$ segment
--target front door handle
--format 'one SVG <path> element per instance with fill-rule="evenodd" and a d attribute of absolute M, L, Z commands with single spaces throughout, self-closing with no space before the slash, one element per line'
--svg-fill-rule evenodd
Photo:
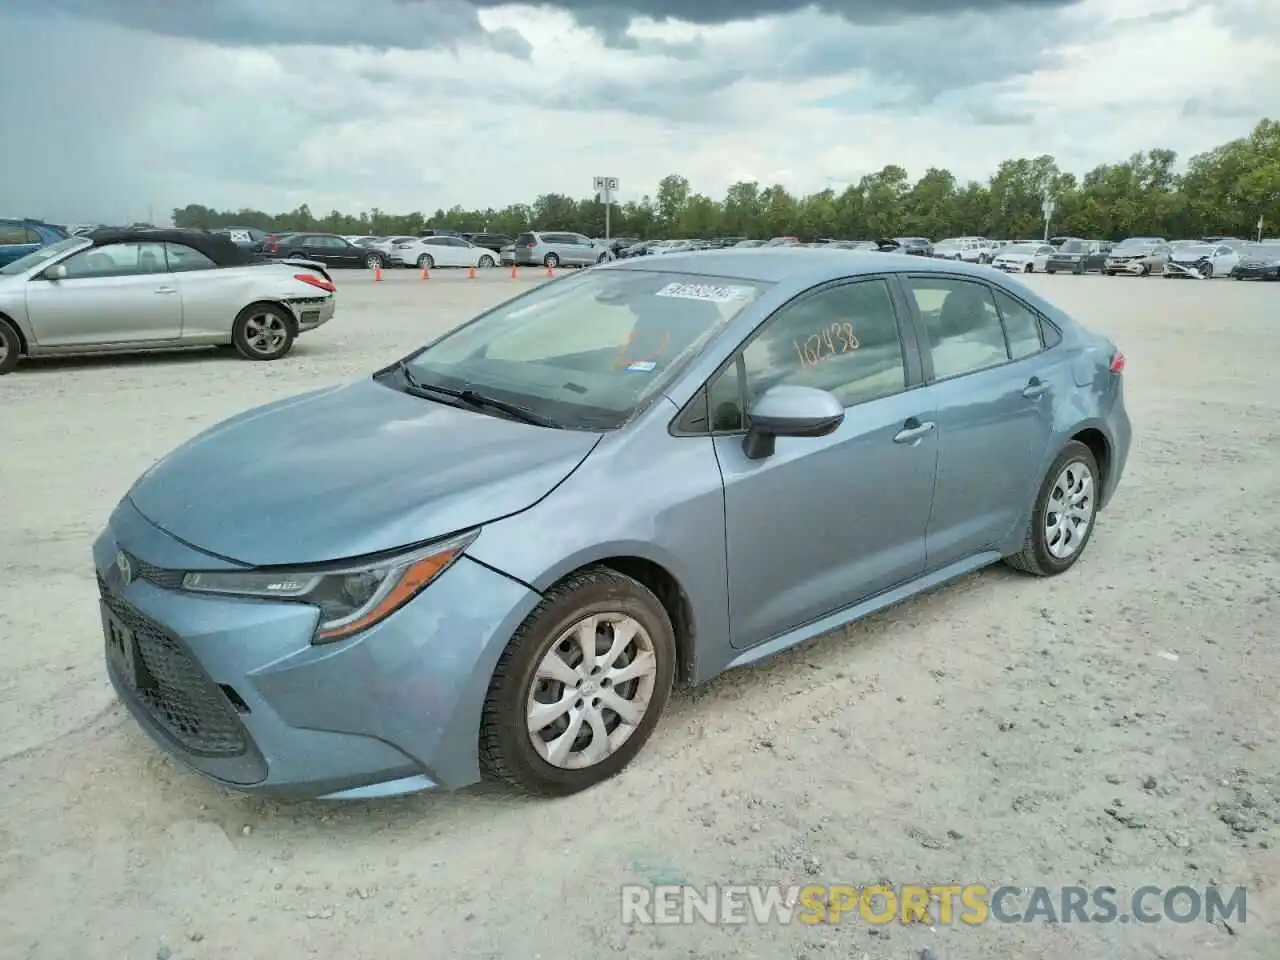
<path fill-rule="evenodd" d="M 177 289 L 172 287 L 159 287 L 154 292 L 158 295 L 171 295 L 177 293 Z"/>
<path fill-rule="evenodd" d="M 1049 388 L 1048 384 L 1036 378 L 1032 378 L 1028 385 L 1023 389 L 1022 394 L 1025 398 L 1032 399 L 1037 398 L 1046 392 Z"/>
<path fill-rule="evenodd" d="M 902 430 L 893 437 L 894 443 L 905 444 L 914 444 L 935 429 L 936 425 L 933 421 L 920 422 L 913 419 L 909 420 Z"/>

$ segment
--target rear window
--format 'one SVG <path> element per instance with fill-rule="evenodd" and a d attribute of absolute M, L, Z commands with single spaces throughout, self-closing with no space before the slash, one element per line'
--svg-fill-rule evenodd
<path fill-rule="evenodd" d="M 1086 245 L 1081 241 L 1072 240 L 1074 241 L 1068 241 L 1061 245 L 1060 250 L 1067 253 L 1079 253 L 1084 251 Z"/>
<path fill-rule="evenodd" d="M 519 234 L 516 240 L 516 244 L 529 245 L 534 244 L 538 241 L 534 233 L 526 232 Z"/>

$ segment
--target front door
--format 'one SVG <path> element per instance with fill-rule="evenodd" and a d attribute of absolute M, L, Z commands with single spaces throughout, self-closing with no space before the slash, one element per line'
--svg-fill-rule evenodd
<path fill-rule="evenodd" d="M 182 300 L 175 278 L 167 269 L 163 244 L 151 242 L 126 242 L 88 248 L 62 261 L 68 276 L 60 280 L 31 279 L 27 284 L 26 307 L 36 342 L 43 347 L 97 346 L 106 344 L 177 341 L 182 336 Z"/>
<path fill-rule="evenodd" d="M 708 389 L 716 450 L 724 482 L 732 644 L 741 649 L 759 644 L 919 575 L 924 567 L 925 535 L 933 488 L 937 437 L 926 391 L 919 388 L 915 354 L 906 352 L 891 286 L 884 278 L 869 278 L 820 288 L 783 308 L 769 320 Z M 778 438 L 773 456 L 751 460 L 743 452 L 744 410 L 769 387 L 780 384 L 806 385 L 830 391 L 846 406 L 846 420 L 833 434 L 820 438 Z"/>
<path fill-rule="evenodd" d="M 1004 543 L 1025 524 L 1040 477 L 1036 475 L 1052 437 L 1052 406 L 1063 385 L 1045 370 L 1040 355 L 1042 342 L 1038 316 L 1018 300 L 979 281 L 934 275 L 904 277 L 928 346 L 924 365 L 937 411 L 938 453 L 937 477 L 927 539 L 927 568 L 932 571 Z"/>

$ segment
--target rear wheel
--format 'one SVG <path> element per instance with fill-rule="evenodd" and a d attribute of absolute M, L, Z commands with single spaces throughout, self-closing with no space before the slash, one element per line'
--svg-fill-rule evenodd
<path fill-rule="evenodd" d="M 8 374 L 15 369 L 19 361 L 21 350 L 21 341 L 15 328 L 6 320 L 0 318 L 0 375 Z"/>
<path fill-rule="evenodd" d="M 296 335 L 293 318 L 281 307 L 270 304 L 253 304 L 241 311 L 233 326 L 233 344 L 243 358 L 256 361 L 270 361 L 280 359 L 290 352 Z"/>
<path fill-rule="evenodd" d="M 478 262 L 478 266 L 482 268 L 492 268 L 495 264 L 494 258 L 489 255 L 482 255 Z"/>
<path fill-rule="evenodd" d="M 1036 500 L 1022 548 L 1018 553 L 1006 558 L 1006 562 L 1015 569 L 1037 576 L 1052 576 L 1066 571 L 1080 558 L 1091 536 L 1096 518 L 1099 477 L 1097 462 L 1087 445 L 1074 440 L 1069 442 L 1050 467 Z"/>
<path fill-rule="evenodd" d="M 544 266 L 553 269 L 560 265 L 560 260 L 557 254 L 553 253 L 548 253 L 544 258 Z"/>
<path fill-rule="evenodd" d="M 1023 269 L 1025 273 L 1034 273 L 1034 265 L 1031 263 L 1027 263 Z"/>
<path fill-rule="evenodd" d="M 562 796 L 582 791 L 617 774 L 639 753 L 655 727 L 669 697 L 674 678 L 676 649 L 673 627 L 661 603 L 644 585 L 611 569 L 596 567 L 574 575 L 552 589 L 516 632 L 495 669 L 483 709 L 480 736 L 481 759 L 487 774 L 534 794 Z"/>
<path fill-rule="evenodd" d="M 371 270 L 386 268 L 386 262 L 384 258 L 376 254 L 371 254 L 366 259 L 366 267 Z"/>
<path fill-rule="evenodd" d="M 432 257 L 428 254 L 422 254 L 417 261 L 417 265 L 419 269 L 431 270 L 434 269 L 434 262 Z"/>
<path fill-rule="evenodd" d="M 1056 273 L 1056 270 L 1053 268 L 1046 268 L 1046 273 L 1052 275 Z"/>

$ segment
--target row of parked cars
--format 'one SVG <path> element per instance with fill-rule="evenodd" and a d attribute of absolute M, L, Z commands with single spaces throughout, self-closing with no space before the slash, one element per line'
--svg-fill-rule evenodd
<path fill-rule="evenodd" d="M 1020 241 L 1005 247 L 991 262 L 993 266 L 1006 272 L 1085 273 L 1095 272 L 1107 276 L 1124 274 L 1136 276 L 1158 275 L 1171 279 L 1181 278 L 1204 279 L 1227 276 L 1237 279 L 1280 279 L 1280 240 L 1246 241 L 1235 238 L 1217 237 L 1169 241 L 1159 237 L 1133 237 L 1116 244 L 1106 241 L 1056 236 L 1047 242 Z"/>

